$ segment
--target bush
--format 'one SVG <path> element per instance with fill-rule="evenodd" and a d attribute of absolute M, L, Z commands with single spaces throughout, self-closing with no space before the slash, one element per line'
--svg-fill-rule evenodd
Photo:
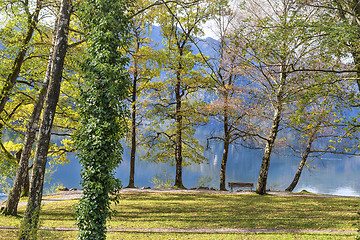
<path fill-rule="evenodd" d="M 171 175 L 166 172 L 167 171 L 162 171 L 161 173 L 157 174 L 152 178 L 152 182 L 154 183 L 154 188 L 169 188 L 173 186 L 174 182 L 174 181 Z"/>

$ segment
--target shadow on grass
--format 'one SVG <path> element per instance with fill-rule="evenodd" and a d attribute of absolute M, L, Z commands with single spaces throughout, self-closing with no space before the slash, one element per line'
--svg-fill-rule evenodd
<path fill-rule="evenodd" d="M 351 223 L 355 221 L 357 204 L 355 203 L 358 199 L 347 200 L 339 207 L 339 199 L 320 198 L 311 196 L 301 197 L 285 197 L 270 195 L 260 196 L 255 194 L 247 195 L 228 195 L 206 194 L 151 194 L 147 195 L 139 194 L 133 194 L 129 197 L 123 194 L 123 200 L 118 207 L 114 207 L 119 211 L 113 216 L 113 222 L 137 224 L 142 227 L 176 227 L 233 228 L 285 228 L 334 229 L 341 228 L 345 225 L 347 229 L 352 228 Z"/>
<path fill-rule="evenodd" d="M 353 225 L 356 221 L 357 217 L 356 213 L 359 207 L 359 199 L 322 198 L 311 196 L 278 196 L 270 195 L 260 196 L 255 194 L 243 195 L 188 193 L 132 193 L 126 194 L 122 193 L 119 204 L 111 206 L 115 211 L 109 224 L 115 228 L 242 228 L 274 228 L 297 229 L 338 229 L 343 230 L 356 229 Z M 41 220 L 44 226 L 74 226 L 76 216 L 73 205 L 78 201 L 63 201 L 65 202 L 47 203 L 42 207 Z M 24 207 L 19 212 L 19 216 L 13 219 L 2 216 L 0 220 L 4 223 L 12 221 L 8 226 L 16 226 L 24 211 Z"/>

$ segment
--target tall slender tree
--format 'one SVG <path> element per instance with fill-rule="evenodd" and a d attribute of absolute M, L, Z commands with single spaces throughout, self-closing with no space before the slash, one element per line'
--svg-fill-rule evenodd
<path fill-rule="evenodd" d="M 135 188 L 135 166 L 138 143 L 139 142 L 138 135 L 144 115 L 145 103 L 141 100 L 145 99 L 144 95 L 146 94 L 146 84 L 159 74 L 160 68 L 156 63 L 157 56 L 156 55 L 156 51 L 152 45 L 152 42 L 149 37 L 151 33 L 151 25 L 154 20 L 154 13 L 157 11 L 142 11 L 133 18 L 131 36 L 132 34 L 132 46 L 130 50 L 130 66 L 129 71 L 132 80 L 129 103 L 130 102 L 131 115 L 130 132 L 127 137 L 131 141 L 130 150 L 130 166 L 129 183 L 127 188 Z M 136 4 L 135 11 L 145 9 L 150 3 L 146 1 L 140 1 Z M 153 10 L 151 7 L 149 10 Z"/>
<path fill-rule="evenodd" d="M 157 101 L 153 106 L 151 112 L 154 117 L 152 121 L 152 134 L 150 134 L 148 144 L 151 150 L 147 153 L 146 158 L 166 162 L 174 163 L 176 168 L 174 188 L 185 188 L 182 181 L 182 168 L 185 162 L 184 159 L 197 162 L 201 162 L 205 160 L 202 154 L 203 148 L 193 136 L 195 131 L 193 127 L 205 121 L 197 112 L 196 104 L 204 104 L 195 98 L 196 91 L 200 89 L 205 78 L 204 72 L 200 69 L 196 72 L 194 68 L 200 66 L 201 57 L 192 53 L 191 46 L 191 39 L 201 33 L 200 25 L 207 17 L 206 4 L 201 1 L 197 6 L 193 3 L 169 2 L 164 2 L 157 19 L 162 29 L 162 34 L 165 43 L 164 54 L 164 70 L 166 71 L 167 77 L 165 81 L 161 80 L 157 82 L 152 82 L 153 90 L 152 95 L 153 99 Z"/>
<path fill-rule="evenodd" d="M 18 169 L 16 175 L 12 189 L 8 197 L 5 208 L 3 211 L 4 214 L 17 215 L 17 208 L 18 204 L 21 194 L 24 189 L 24 185 L 29 178 L 28 175 L 28 166 L 32 148 L 35 141 L 36 131 L 37 131 L 40 118 L 49 82 L 50 75 L 51 71 L 52 63 L 53 48 L 51 46 L 46 74 L 45 73 L 44 81 L 42 85 L 36 100 L 32 114 L 29 121 L 24 141 L 24 144 L 22 149 L 18 165 Z M 56 21 L 54 33 L 57 31 Z M 53 45 L 55 42 L 55 38 L 53 38 Z"/>
<path fill-rule="evenodd" d="M 231 42 L 231 36 L 233 24 L 235 20 L 235 13 L 232 9 L 227 1 L 216 1 L 216 5 L 212 7 L 214 12 L 212 17 L 215 23 L 212 29 L 217 35 L 218 39 L 215 43 L 211 41 L 216 54 L 208 63 L 212 73 L 212 80 L 213 84 L 210 85 L 210 93 L 215 90 L 216 100 L 210 102 L 207 107 L 207 114 L 214 117 L 216 121 L 221 123 L 221 127 L 220 134 L 215 128 L 208 140 L 215 140 L 223 143 L 223 151 L 220 172 L 220 190 L 226 190 L 226 168 L 228 160 L 229 150 L 231 144 L 239 143 L 248 135 L 244 130 L 245 124 L 243 124 L 245 115 L 250 113 L 249 105 L 245 103 L 246 94 L 246 88 L 241 85 L 241 77 L 242 73 L 241 69 L 238 65 L 238 59 L 234 53 L 234 47 Z"/>
<path fill-rule="evenodd" d="M 304 63 L 304 60 L 309 52 L 318 47 L 311 31 L 307 26 L 313 21 L 314 10 L 310 10 L 292 0 L 284 0 L 282 1 L 252 1 L 248 2 L 244 5 L 244 9 L 241 13 L 246 19 L 241 26 L 235 32 L 234 42 L 240 47 L 240 56 L 244 65 L 249 83 L 248 85 L 251 89 L 250 94 L 252 100 L 262 104 L 258 105 L 259 114 L 252 119 L 248 121 L 252 126 L 253 130 L 264 145 L 264 152 L 258 180 L 256 192 L 259 194 L 265 194 L 271 156 L 279 133 L 282 128 L 282 119 L 291 111 L 290 107 L 295 100 L 294 96 L 301 92 L 304 85 L 295 77 L 296 73 L 290 71 L 295 67 Z M 266 135 L 262 134 L 267 131 Z"/>
<path fill-rule="evenodd" d="M 62 76 L 63 66 L 68 45 L 68 34 L 70 18 L 72 11 L 72 5 L 71 0 L 63 0 L 60 7 L 58 19 L 56 25 L 55 44 L 53 48 L 51 65 L 49 85 L 47 90 L 44 110 L 36 147 L 30 186 L 30 190 L 28 202 L 24 217 L 22 221 L 19 235 L 19 239 L 31 239 L 36 238 L 36 232 L 37 232 L 43 188 L 45 171 L 46 165 L 52 126 L 55 115 L 56 108 L 60 93 L 60 89 Z"/>

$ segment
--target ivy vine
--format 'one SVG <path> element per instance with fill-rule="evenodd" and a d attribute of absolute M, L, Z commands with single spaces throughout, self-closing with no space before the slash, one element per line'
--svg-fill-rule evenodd
<path fill-rule="evenodd" d="M 123 101 L 128 94 L 129 79 L 126 73 L 127 57 L 121 50 L 129 44 L 130 21 L 127 12 L 131 4 L 130 0 L 123 1 L 103 0 L 84 0 L 79 7 L 80 16 L 87 38 L 87 56 L 81 63 L 85 84 L 81 90 L 79 105 L 81 120 L 81 126 L 75 136 L 79 160 L 82 166 L 81 175 L 82 179 L 83 195 L 77 210 L 77 224 L 79 228 L 79 239 L 106 239 L 106 221 L 110 216 L 110 193 L 119 185 L 114 176 L 114 170 L 121 161 L 122 148 L 120 141 L 125 131 L 125 110 Z"/>

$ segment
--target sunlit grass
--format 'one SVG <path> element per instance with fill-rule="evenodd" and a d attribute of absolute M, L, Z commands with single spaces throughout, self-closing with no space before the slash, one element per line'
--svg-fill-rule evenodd
<path fill-rule="evenodd" d="M 277 228 L 300 229 L 333 229 L 354 230 L 354 225 L 356 218 L 356 213 L 359 208 L 359 199 L 335 198 L 324 198 L 308 196 L 304 197 L 296 196 L 287 196 L 283 197 L 271 195 L 261 196 L 255 194 L 247 195 L 190 194 L 189 193 L 169 194 L 164 194 L 152 193 L 148 194 L 140 193 L 131 193 L 122 195 L 121 203 L 113 208 L 118 211 L 110 223 L 111 226 L 117 228 L 154 228 L 158 227 L 179 228 Z"/>
<path fill-rule="evenodd" d="M 185 193 L 149 193 L 137 192 L 135 193 L 122 193 L 119 204 L 111 206 L 115 211 L 112 218 L 108 223 L 109 228 L 116 229 L 139 228 L 143 229 L 152 228 L 186 229 L 213 228 L 217 229 L 252 228 L 289 229 L 335 230 L 339 231 L 350 230 L 356 230 L 357 213 L 359 209 L 359 198 L 324 198 L 316 196 L 282 196 L 268 195 L 262 196 L 254 194 L 241 195 L 225 194 Z M 108 239 L 280 239 L 346 239 L 352 234 L 288 233 L 250 234 L 225 233 L 227 234 L 213 233 L 130 233 L 108 232 Z M 41 226 L 48 227 L 76 227 L 75 218 L 75 208 L 78 200 L 50 202 L 43 205 L 41 212 Z M 25 210 L 25 206 L 20 206 L 18 212 L 18 217 L 0 215 L 0 225 L 18 227 Z M 42 231 L 43 235 L 40 239 L 76 239 L 77 232 Z M 0 239 L 14 239 L 15 230 L 0 230 Z"/>

